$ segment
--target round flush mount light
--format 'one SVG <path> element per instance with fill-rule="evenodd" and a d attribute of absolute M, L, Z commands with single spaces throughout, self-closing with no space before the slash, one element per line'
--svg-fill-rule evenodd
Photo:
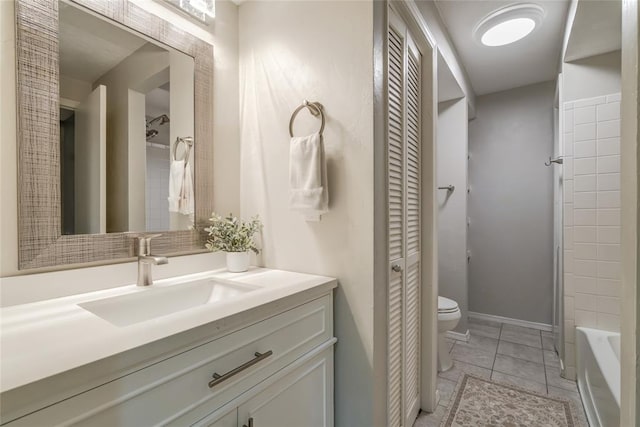
<path fill-rule="evenodd" d="M 516 4 L 494 11 L 479 22 L 474 29 L 474 39 L 481 44 L 490 47 L 501 46 L 513 43 L 525 37 L 535 30 L 544 17 L 544 10 L 541 6 L 534 4 Z"/>
<path fill-rule="evenodd" d="M 533 31 L 536 25 L 535 21 L 529 18 L 515 18 L 500 23 L 487 30 L 481 37 L 481 43 L 487 46 L 500 46 L 512 43 L 525 37 Z"/>

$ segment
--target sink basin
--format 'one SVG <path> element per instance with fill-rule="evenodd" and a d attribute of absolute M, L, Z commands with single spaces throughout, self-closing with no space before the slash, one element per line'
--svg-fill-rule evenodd
<path fill-rule="evenodd" d="M 150 288 L 131 294 L 97 300 L 79 304 L 82 308 L 119 327 L 127 326 L 203 305 L 227 300 L 257 289 L 256 287 L 216 281 L 211 279 L 205 279 L 198 281 L 164 287 Z"/>

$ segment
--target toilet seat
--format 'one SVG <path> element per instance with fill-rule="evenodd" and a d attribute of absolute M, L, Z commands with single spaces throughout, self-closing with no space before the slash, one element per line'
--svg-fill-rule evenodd
<path fill-rule="evenodd" d="M 457 303 L 453 300 L 449 299 L 445 297 L 438 296 L 438 314 L 453 313 L 459 311 L 459 307 Z"/>

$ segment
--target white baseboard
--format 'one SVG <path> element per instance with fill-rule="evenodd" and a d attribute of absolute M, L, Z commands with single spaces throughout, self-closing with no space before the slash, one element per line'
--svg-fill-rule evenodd
<path fill-rule="evenodd" d="M 465 333 L 456 332 L 452 331 L 448 331 L 445 333 L 445 337 L 455 340 L 460 341 L 468 342 L 470 338 L 470 333 L 468 329 Z"/>
<path fill-rule="evenodd" d="M 536 329 L 543 331 L 552 331 L 552 325 L 547 324 L 516 319 L 494 315 L 480 313 L 474 312 L 468 312 L 468 317 L 477 319 L 482 320 L 489 320 L 498 322 L 508 324 L 525 327 Z"/>

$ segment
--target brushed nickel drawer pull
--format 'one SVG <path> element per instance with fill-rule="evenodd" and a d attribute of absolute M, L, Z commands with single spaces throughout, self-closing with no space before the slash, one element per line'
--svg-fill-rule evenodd
<path fill-rule="evenodd" d="M 264 353 L 255 352 L 255 358 L 245 363 L 222 375 L 215 373 L 212 375 L 213 379 L 208 384 L 209 388 L 213 388 L 215 386 L 223 382 L 239 373 L 248 368 L 265 359 L 269 357 L 273 354 L 272 349 Z"/>

